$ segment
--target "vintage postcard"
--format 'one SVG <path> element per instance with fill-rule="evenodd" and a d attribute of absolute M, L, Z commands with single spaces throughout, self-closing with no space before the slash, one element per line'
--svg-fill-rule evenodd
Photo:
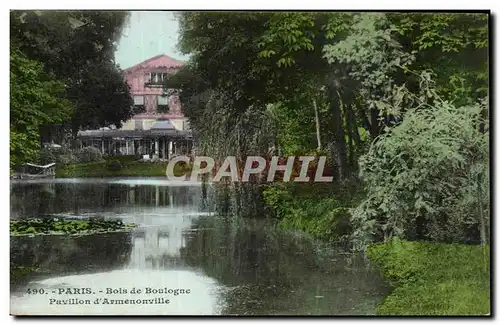
<path fill-rule="evenodd" d="M 10 14 L 10 311 L 13 316 L 81 315 L 232 316 L 491 316 L 490 277 L 490 186 L 489 11 L 420 12 L 404 11 L 84 11 L 12 10 Z"/>

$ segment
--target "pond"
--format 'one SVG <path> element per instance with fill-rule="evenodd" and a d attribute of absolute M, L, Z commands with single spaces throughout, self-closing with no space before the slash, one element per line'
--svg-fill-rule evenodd
<path fill-rule="evenodd" d="M 375 313 L 375 307 L 387 293 L 387 287 L 362 257 L 349 254 L 339 248 L 333 248 L 317 242 L 302 233 L 278 229 L 271 219 L 257 219 L 232 216 L 220 217 L 210 211 L 199 183 L 172 183 L 158 179 L 58 179 L 47 181 L 11 182 L 11 220 L 36 217 L 80 218 L 97 217 L 138 225 L 132 231 L 94 234 L 82 236 L 55 235 L 11 236 L 11 314 L 20 315 L 370 315 Z"/>

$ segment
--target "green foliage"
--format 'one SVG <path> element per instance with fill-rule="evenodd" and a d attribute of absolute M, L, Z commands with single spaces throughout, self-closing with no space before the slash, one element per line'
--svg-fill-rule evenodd
<path fill-rule="evenodd" d="M 322 28 L 330 19 L 338 16 L 316 13 L 220 13 L 210 12 L 196 13 L 190 12 L 180 14 L 180 49 L 192 55 L 186 70 L 166 87 L 182 89 L 181 101 L 200 142 L 201 152 L 214 156 L 219 154 L 211 151 L 213 147 L 231 155 L 265 154 L 270 150 L 309 151 L 312 142 L 317 146 L 313 105 L 316 100 L 320 111 L 328 106 L 327 95 L 323 86 L 328 82 L 328 62 L 321 57 L 325 37 Z M 330 127 L 331 111 L 326 114 L 322 111 L 319 125 L 325 135 L 321 135 L 333 147 L 344 140 L 344 131 Z M 280 108 L 272 113 L 269 109 L 269 104 Z M 226 135 L 229 128 L 234 138 L 228 139 Z M 342 166 L 346 165 L 345 159 L 341 159 Z M 332 140 L 332 128 L 336 139 Z M 300 122 L 303 117 L 307 117 L 304 122 Z M 203 144 L 206 140 L 206 152 Z"/>
<path fill-rule="evenodd" d="M 114 160 L 107 162 L 107 168 L 112 171 L 117 171 L 121 169 L 122 169 L 122 167 L 121 163 L 117 160 Z"/>
<path fill-rule="evenodd" d="M 397 80 L 397 74 L 410 65 L 414 61 L 414 57 L 411 53 L 407 53 L 402 50 L 402 46 L 398 43 L 384 13 L 365 13 L 353 16 L 352 24 L 349 28 L 349 34 L 341 40 L 324 46 L 324 56 L 330 64 L 345 66 L 342 73 L 347 73 L 349 77 L 356 82 L 357 95 L 364 104 L 355 108 L 365 114 L 369 113 L 365 110 L 373 109 L 377 111 L 380 116 L 398 116 L 399 112 L 389 109 L 400 105 L 389 105 L 394 101 L 402 100 L 399 90 L 401 80 Z M 373 124 L 379 121 L 369 121 Z"/>
<path fill-rule="evenodd" d="M 415 106 L 415 99 L 407 95 L 407 88 L 413 94 L 419 93 L 423 85 L 408 70 L 432 70 L 439 75 L 437 86 L 438 93 L 448 99 L 475 100 L 472 79 L 463 77 L 472 70 L 459 68 L 464 65 L 454 63 L 456 50 L 468 58 L 466 62 L 473 62 L 472 57 L 481 57 L 480 64 L 472 69 L 484 77 L 487 73 L 487 59 L 483 56 L 487 26 L 485 16 L 456 14 L 430 15 L 391 13 L 320 13 L 308 12 L 250 13 L 191 12 L 180 14 L 181 28 L 180 48 L 192 56 L 183 80 L 175 85 L 183 90 L 181 100 L 194 129 L 201 141 L 205 139 L 213 146 L 226 146 L 234 150 L 246 145 L 228 141 L 223 137 L 214 137 L 204 126 L 218 124 L 247 127 L 236 133 L 249 138 L 256 133 L 263 137 L 262 132 L 249 131 L 247 123 L 237 121 L 248 109 L 260 113 L 252 118 L 272 118 L 272 124 L 266 123 L 266 138 L 270 137 L 268 146 L 280 149 L 289 154 L 314 148 L 317 144 L 313 106 L 313 99 L 318 102 L 320 113 L 320 139 L 324 147 L 329 148 L 338 166 L 340 177 L 347 178 L 357 169 L 356 159 L 366 149 L 359 133 L 360 127 L 373 138 L 385 132 L 385 128 L 398 123 L 407 107 Z M 443 26 L 452 27 L 454 35 L 459 35 L 465 26 L 473 28 L 461 40 L 478 45 L 469 53 L 469 45 L 458 47 L 458 42 Z M 432 47 L 412 44 L 412 36 L 422 44 L 434 38 L 441 52 L 432 56 L 427 53 Z M 446 64 L 436 65 L 434 56 L 439 56 Z M 453 94 L 442 87 L 452 85 Z M 442 66 L 450 66 L 451 71 L 443 71 Z M 424 24 L 422 33 L 418 28 L 418 23 Z M 226 130 L 224 126 L 215 126 L 219 130 Z M 240 148 L 240 152 L 245 155 L 247 150 Z M 211 109 L 204 109 L 210 103 Z M 270 104 L 273 112 L 269 115 Z"/>
<path fill-rule="evenodd" d="M 26 58 L 16 47 L 11 48 L 10 60 L 10 164 L 12 168 L 26 162 L 37 161 L 39 144 L 39 127 L 46 124 L 55 124 L 60 123 L 69 118 L 73 111 L 73 107 L 69 101 L 63 98 L 64 84 L 45 72 L 42 64 Z"/>
<path fill-rule="evenodd" d="M 57 158 L 57 157 L 54 151 L 49 149 L 43 149 L 40 151 L 39 160 L 41 164 L 47 164 L 51 163 L 56 162 Z"/>
<path fill-rule="evenodd" d="M 387 243 L 368 246 L 367 255 L 382 272 L 395 288 L 393 292 L 379 305 L 378 310 L 379 315 L 440 315 L 444 316 L 461 315 L 484 315 L 490 313 L 490 290 L 489 261 L 485 264 L 483 256 L 489 256 L 489 248 L 477 246 L 402 241 L 396 238 Z"/>
<path fill-rule="evenodd" d="M 289 67 L 296 63 L 294 56 L 303 51 L 311 51 L 315 49 L 313 41 L 315 36 L 315 19 L 316 13 L 290 12 L 280 12 L 271 14 L 266 24 L 266 29 L 262 36 L 258 45 L 259 48 L 268 48 L 259 52 L 259 57 L 268 58 L 275 55 L 277 56 L 276 66 L 280 67 Z"/>
<path fill-rule="evenodd" d="M 78 162 L 78 157 L 75 151 L 65 147 L 54 149 L 48 148 L 44 148 L 40 150 L 40 164 L 47 164 L 55 162 L 59 164 L 65 164 L 74 163 Z"/>
<path fill-rule="evenodd" d="M 75 135 L 80 128 L 106 126 L 110 124 L 115 124 L 119 127 L 122 121 L 130 118 L 133 114 L 133 103 L 128 86 L 124 80 L 122 72 L 114 62 L 114 53 L 123 28 L 128 16 L 128 12 L 112 11 L 11 11 L 10 15 L 11 27 L 10 31 L 11 45 L 17 47 L 28 58 L 39 62 L 43 62 L 45 70 L 51 73 L 64 83 L 64 98 L 72 102 L 75 109 L 70 116 L 72 123 L 64 123 L 65 127 L 71 129 Z M 69 122 L 67 117 L 63 122 Z"/>
<path fill-rule="evenodd" d="M 11 66 L 10 76 L 11 102 L 11 124 L 10 137 L 11 169 L 25 162 L 36 162 L 39 157 L 39 129 L 48 125 L 62 125 L 73 130 L 74 136 L 80 127 L 95 127 L 111 124 L 121 125 L 122 121 L 132 116 L 132 101 L 128 87 L 124 81 L 121 70 L 114 64 L 113 58 L 115 45 L 127 16 L 127 12 L 55 11 L 11 11 L 11 52 L 10 56 Z M 52 158 L 46 151 L 41 159 L 45 161 Z M 72 157 L 66 157 L 65 162 L 70 162 Z"/>
<path fill-rule="evenodd" d="M 373 143 L 368 153 L 360 159 L 361 175 L 368 189 L 366 200 L 353 213 L 357 226 L 356 236 L 362 241 L 372 238 L 390 237 L 394 235 L 404 238 L 424 238 L 442 241 L 461 242 L 466 241 L 478 243 L 479 239 L 479 227 L 487 221 L 481 219 L 489 214 L 489 132 L 483 116 L 486 107 L 482 105 L 467 107 L 457 107 L 437 99 L 432 106 L 412 108 L 405 114 L 402 122 Z M 482 235 L 486 236 L 482 228 Z"/>
<path fill-rule="evenodd" d="M 328 200 L 299 202 L 295 208 L 291 208 L 286 217 L 280 221 L 280 226 L 289 229 L 294 229 L 303 231 L 319 239 L 327 241 L 338 241 L 345 240 L 350 233 L 350 215 L 347 208 L 338 207 L 338 201 L 333 200 Z"/>
<path fill-rule="evenodd" d="M 324 185 L 304 184 L 298 185 L 279 184 L 271 186 L 267 186 L 263 193 L 263 199 L 266 204 L 275 214 L 280 221 L 279 225 L 283 228 L 301 230 L 319 239 L 330 241 L 337 241 L 345 239 L 351 233 L 350 216 L 349 210 L 343 202 L 329 197 L 332 193 L 330 188 Z"/>
<path fill-rule="evenodd" d="M 485 242 L 489 228 L 489 155 L 486 105 L 477 103 L 488 94 L 487 15 L 454 14 L 269 12 L 247 13 L 181 13 L 181 49 L 192 55 L 187 69 L 176 76 L 176 82 L 168 87 L 182 89 L 181 98 L 186 114 L 191 120 L 201 153 L 218 157 L 267 153 L 290 155 L 326 151 L 338 171 L 335 181 L 341 192 L 328 187 L 325 192 L 312 185 L 276 184 L 264 187 L 262 199 L 284 227 L 299 229 L 326 240 L 337 240 L 354 230 L 353 238 L 361 244 L 398 235 L 407 239 L 425 239 L 454 242 Z M 395 258 L 388 261 L 392 280 L 405 282 L 385 301 L 383 313 L 464 314 L 480 311 L 479 304 L 485 304 L 485 295 L 473 279 L 465 283 L 444 277 L 449 268 L 427 262 L 437 258 L 412 249 L 408 259 Z M 237 185 L 221 188 L 216 208 L 231 215 L 254 215 L 260 201 Z M 411 287 L 419 273 L 424 271 L 442 280 Z M 356 181 L 358 158 L 362 154 L 360 165 L 362 182 L 352 192 L 342 184 Z M 397 307 L 396 295 L 403 303 Z M 453 264 L 454 271 L 460 269 L 459 264 Z M 439 302 L 432 306 L 432 298 Z"/>
<path fill-rule="evenodd" d="M 18 278 L 25 276 L 37 271 L 39 269 L 36 267 L 27 267 L 23 266 L 10 264 L 10 277 L 11 279 Z"/>
<path fill-rule="evenodd" d="M 278 184 L 274 186 L 267 186 L 263 191 L 263 197 L 265 202 L 269 207 L 273 209 L 275 213 L 278 218 L 283 217 L 288 210 L 288 205 L 293 202 L 293 197 L 289 190 L 282 184 Z"/>
<path fill-rule="evenodd" d="M 94 162 L 102 161 L 103 159 L 101 151 L 98 148 L 90 146 L 89 147 L 85 147 L 77 151 L 76 154 L 78 161 L 79 162 L 83 163 Z"/>
<path fill-rule="evenodd" d="M 87 234 L 99 232 L 121 231 L 130 229 L 134 227 L 134 224 L 125 224 L 120 220 L 106 220 L 102 218 L 93 218 L 86 220 L 76 220 L 53 218 L 45 218 L 41 219 L 33 218 L 32 219 L 12 220 L 10 222 L 10 234 L 17 236 L 24 235 L 47 234 Z"/>
<path fill-rule="evenodd" d="M 272 116 L 276 123 L 277 141 L 281 155 L 294 155 L 309 151 L 317 145 L 315 129 L 314 112 L 312 109 L 306 109 L 303 107 L 311 106 L 311 103 L 304 103 L 304 105 L 298 105 L 292 102 L 271 105 L 267 108 L 272 112 Z"/>
<path fill-rule="evenodd" d="M 122 71 L 111 60 L 103 60 L 99 62 L 94 62 L 92 66 L 85 68 L 85 71 L 81 73 L 82 82 L 68 91 L 69 96 L 74 100 L 78 99 L 78 104 L 77 109 L 71 121 L 73 133 L 82 128 L 89 128 L 94 129 L 112 124 L 121 127 L 123 122 L 132 117 L 135 113 L 133 109 L 133 100 L 131 96 L 129 87 L 124 80 Z"/>
<path fill-rule="evenodd" d="M 180 48 L 192 55 L 186 69 L 173 78 L 167 88 L 182 88 L 181 101 L 197 138 L 200 153 L 217 157 L 274 154 L 291 155 L 318 151 L 327 152 L 336 170 L 336 183 L 356 180 L 358 157 L 370 150 L 362 160 L 362 172 L 368 197 L 354 212 L 357 238 L 363 241 L 399 235 L 409 238 L 429 238 L 449 241 L 478 240 L 477 227 L 484 219 L 477 214 L 488 215 L 487 144 L 488 133 L 484 131 L 487 112 L 469 113 L 462 103 L 476 104 L 485 83 L 475 83 L 469 74 L 484 77 L 487 73 L 487 59 L 484 55 L 487 26 L 485 16 L 459 14 L 350 13 L 281 12 L 250 13 L 191 12 L 181 13 Z M 288 213 L 287 225 L 314 229 L 306 215 L 310 213 L 330 226 L 333 219 L 328 213 L 338 208 L 352 208 L 356 203 L 348 200 L 336 207 L 332 195 L 305 202 L 301 206 L 289 190 L 276 188 L 263 191 L 270 206 L 282 219 Z M 323 200 L 325 211 L 316 211 L 311 206 Z M 453 206 L 460 210 L 454 214 Z"/>
<path fill-rule="evenodd" d="M 474 103 L 478 100 L 488 95 L 488 85 L 489 81 L 488 74 L 488 15 L 476 13 L 418 13 L 387 13 L 392 28 L 398 35 L 399 42 L 403 45 L 404 50 L 409 53 L 415 53 L 416 59 L 412 69 L 417 70 L 432 69 L 437 76 L 436 84 L 439 94 L 445 98 L 455 102 L 458 106 Z"/>

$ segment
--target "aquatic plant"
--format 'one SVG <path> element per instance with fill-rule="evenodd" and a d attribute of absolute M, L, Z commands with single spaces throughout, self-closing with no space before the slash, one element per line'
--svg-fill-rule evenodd
<path fill-rule="evenodd" d="M 135 227 L 135 224 L 126 224 L 119 220 L 106 220 L 100 217 L 96 218 L 82 219 L 75 220 L 51 217 L 47 218 L 33 218 L 18 220 L 10 220 L 10 236 L 50 234 L 66 234 L 75 235 L 95 233 L 119 231 L 126 231 Z"/>

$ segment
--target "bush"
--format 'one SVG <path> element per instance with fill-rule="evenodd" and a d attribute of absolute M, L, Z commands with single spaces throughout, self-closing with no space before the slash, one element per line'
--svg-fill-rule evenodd
<path fill-rule="evenodd" d="M 303 231 L 319 239 L 330 241 L 338 241 L 347 238 L 351 233 L 351 227 L 350 223 L 351 217 L 348 207 L 344 201 L 339 198 L 335 199 L 331 198 L 329 192 L 329 187 L 324 185 L 315 187 L 314 184 L 302 184 L 298 185 L 286 184 L 277 184 L 272 186 L 268 186 L 263 193 L 263 197 L 266 205 L 274 211 L 275 215 L 280 221 L 280 226 L 287 229 L 294 229 Z"/>
<path fill-rule="evenodd" d="M 40 154 L 39 159 L 41 164 L 44 165 L 52 163 L 57 162 L 57 153 L 56 153 L 51 150 L 47 148 L 43 148 L 40 152 Z"/>
<path fill-rule="evenodd" d="M 489 248 L 475 245 L 444 244 L 403 241 L 395 238 L 387 243 L 368 246 L 367 255 L 394 288 L 393 292 L 378 306 L 378 314 L 385 315 L 484 315 L 490 312 L 490 303 Z"/>
<path fill-rule="evenodd" d="M 64 149 L 59 150 L 55 150 L 47 148 L 43 148 L 40 152 L 40 157 L 39 159 L 41 164 L 59 163 L 63 164 L 67 164 L 77 162 L 78 160 L 74 153 L 70 150 Z"/>
<path fill-rule="evenodd" d="M 107 169 L 111 171 L 117 171 L 122 169 L 122 165 L 119 160 L 114 160 L 107 163 Z"/>
<path fill-rule="evenodd" d="M 487 237 L 489 208 L 489 133 L 487 123 L 482 115 L 486 109 L 483 104 L 472 107 L 455 107 L 445 102 L 435 102 L 434 106 L 411 110 L 406 113 L 402 122 L 374 142 L 367 154 L 360 159 L 361 176 L 366 185 L 367 191 L 366 200 L 352 213 L 356 223 L 355 237 L 361 246 L 368 242 L 394 236 L 412 240 L 433 240 L 445 242 L 478 243 Z M 481 131 L 479 127 L 484 122 L 485 130 Z"/>
<path fill-rule="evenodd" d="M 76 154 L 79 163 L 80 162 L 93 162 L 102 161 L 103 159 L 102 153 L 101 153 L 99 149 L 98 149 L 94 147 L 91 146 L 80 149 Z"/>
<path fill-rule="evenodd" d="M 77 162 L 78 160 L 77 156 L 72 152 L 70 151 L 71 152 L 63 153 L 61 154 L 56 157 L 58 163 L 64 164 L 68 164 Z"/>

